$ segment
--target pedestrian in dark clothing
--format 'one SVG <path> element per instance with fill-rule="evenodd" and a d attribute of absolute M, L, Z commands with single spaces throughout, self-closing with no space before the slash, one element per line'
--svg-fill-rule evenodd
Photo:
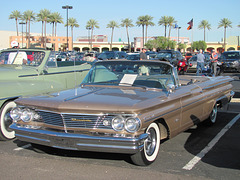
<path fill-rule="evenodd" d="M 141 53 L 140 54 L 140 60 L 146 60 L 147 59 L 146 50 L 147 49 L 143 48 Z"/>

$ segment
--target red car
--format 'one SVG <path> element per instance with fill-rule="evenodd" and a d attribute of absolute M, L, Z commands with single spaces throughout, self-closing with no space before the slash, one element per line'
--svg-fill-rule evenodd
<path fill-rule="evenodd" d="M 186 52 L 185 57 L 187 61 L 193 56 L 192 53 L 187 53 Z"/>

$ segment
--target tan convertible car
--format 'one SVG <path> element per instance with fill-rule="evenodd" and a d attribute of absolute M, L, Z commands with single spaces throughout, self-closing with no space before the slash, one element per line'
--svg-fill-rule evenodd
<path fill-rule="evenodd" d="M 228 103 L 233 95 L 231 81 L 231 77 L 216 77 L 178 76 L 175 68 L 167 62 L 151 61 L 108 60 L 95 63 L 79 87 L 77 88 L 39 96 L 21 98 L 16 100 L 17 107 L 10 112 L 14 122 L 10 127 L 16 133 L 16 137 L 20 140 L 30 142 L 34 148 L 42 148 L 51 147 L 74 150 L 121 153 L 129 154 L 133 162 L 138 165 L 148 165 L 155 161 L 159 152 L 160 144 L 160 140 L 174 137 L 181 132 L 202 121 L 211 124 L 215 124 L 217 113 L 217 109 Z"/>

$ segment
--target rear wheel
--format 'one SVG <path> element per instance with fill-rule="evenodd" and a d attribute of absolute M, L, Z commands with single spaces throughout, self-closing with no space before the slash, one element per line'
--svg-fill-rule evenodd
<path fill-rule="evenodd" d="M 146 131 L 147 135 L 148 133 L 148 137 L 145 141 L 143 150 L 131 156 L 131 158 L 134 164 L 141 166 L 144 166 L 149 165 L 154 162 L 157 157 L 159 151 L 160 145 L 160 130 L 157 124 L 155 123 L 151 123 L 148 127 Z"/>
<path fill-rule="evenodd" d="M 15 132 L 11 130 L 10 130 L 9 126 L 12 124 L 12 120 L 10 116 L 10 112 L 15 106 L 16 108 L 16 104 L 12 101 L 9 101 L 5 103 L 1 109 L 0 114 L 0 140 L 10 140 L 14 138 L 15 138 Z"/>

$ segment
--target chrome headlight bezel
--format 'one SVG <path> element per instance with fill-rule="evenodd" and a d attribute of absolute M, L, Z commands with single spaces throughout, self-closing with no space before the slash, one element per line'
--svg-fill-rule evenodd
<path fill-rule="evenodd" d="M 22 117 L 20 117 L 23 122 L 29 122 L 33 119 L 34 115 L 34 112 L 28 108 L 24 108 L 26 109 L 23 109 L 21 116 Z"/>
<path fill-rule="evenodd" d="M 130 117 L 126 119 L 125 122 L 125 130 L 131 133 L 133 133 L 137 131 L 140 127 L 140 120 L 138 118 L 132 117 Z"/>
<path fill-rule="evenodd" d="M 14 122 L 18 122 L 16 121 L 21 120 L 21 118 L 22 110 L 18 107 L 13 108 L 10 112 L 10 116 Z"/>
<path fill-rule="evenodd" d="M 17 122 L 22 121 L 26 123 L 31 122 L 32 120 L 41 118 L 39 114 L 34 110 L 26 107 L 24 107 L 18 106 L 14 108 L 10 111 L 10 115 L 14 122 Z"/>
<path fill-rule="evenodd" d="M 124 131 L 124 130 L 130 133 L 134 133 L 139 130 L 140 126 L 141 126 L 141 122 L 139 118 L 136 117 L 136 115 L 117 115 L 119 116 L 115 116 L 112 120 L 112 123 L 111 123 L 113 130 L 120 132 L 118 131 Z"/>
<path fill-rule="evenodd" d="M 124 124 L 125 126 L 124 119 L 122 116 L 115 116 L 112 120 L 112 128 L 116 131 L 120 131 L 124 130 Z"/>

